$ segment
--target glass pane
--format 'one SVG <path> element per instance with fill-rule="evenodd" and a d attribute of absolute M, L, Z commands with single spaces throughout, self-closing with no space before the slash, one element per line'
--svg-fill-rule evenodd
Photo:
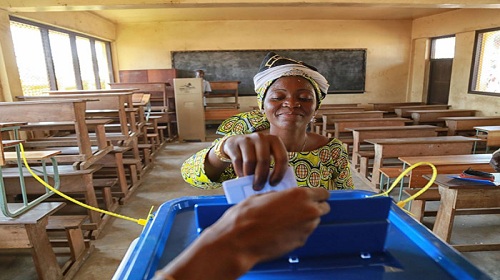
<path fill-rule="evenodd" d="M 108 57 L 106 49 L 106 43 L 101 41 L 95 41 L 96 54 L 99 72 L 99 77 L 100 81 L 101 89 L 109 89 L 110 78 L 109 73 L 110 70 L 108 66 Z"/>
<path fill-rule="evenodd" d="M 81 77 L 84 90 L 92 90 L 97 89 L 95 81 L 95 75 L 93 67 L 90 40 L 87 38 L 80 37 L 76 37 L 76 43 L 77 47 L 78 59 L 80 66 Z"/>
<path fill-rule="evenodd" d="M 67 34 L 55 31 L 49 31 L 49 37 L 51 48 L 51 52 L 53 59 L 56 82 L 58 90 L 75 90 L 77 89 L 76 85 L 74 68 L 73 63 L 69 34 Z"/>
<path fill-rule="evenodd" d="M 22 23 L 11 21 L 10 24 L 16 58 L 18 68 L 23 92 L 23 95 L 41 95 L 45 91 L 50 90 L 50 86 L 45 59 L 40 28 Z"/>
<path fill-rule="evenodd" d="M 500 31 L 493 31 L 480 34 L 481 39 L 477 41 L 483 43 L 477 48 L 480 52 L 479 56 L 478 73 L 476 85 L 476 91 L 500 93 Z"/>
<path fill-rule="evenodd" d="M 433 39 L 433 43 L 432 50 L 431 59 L 441 59 L 452 58 L 454 57 L 455 47 L 455 37 L 446 37 L 448 38 L 443 38 Z"/>

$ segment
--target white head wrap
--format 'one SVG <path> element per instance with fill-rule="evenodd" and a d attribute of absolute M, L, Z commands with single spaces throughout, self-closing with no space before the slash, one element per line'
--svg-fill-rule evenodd
<path fill-rule="evenodd" d="M 256 74 L 253 79 L 254 81 L 254 87 L 256 92 L 262 87 L 269 81 L 273 81 L 281 77 L 286 76 L 304 76 L 304 74 L 314 80 L 317 84 L 322 95 L 326 95 L 329 86 L 328 82 L 325 77 L 318 72 L 311 69 L 310 68 L 300 64 L 287 64 L 269 68 L 263 71 Z"/>

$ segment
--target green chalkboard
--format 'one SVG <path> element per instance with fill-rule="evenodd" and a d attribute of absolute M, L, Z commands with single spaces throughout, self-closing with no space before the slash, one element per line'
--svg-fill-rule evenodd
<path fill-rule="evenodd" d="M 247 50 L 243 51 L 176 51 L 172 52 L 172 67 L 177 69 L 178 77 L 185 78 L 194 77 L 194 70 L 202 68 L 205 72 L 205 79 L 209 81 L 228 81 L 237 80 L 241 81 L 239 89 L 240 95 L 255 95 L 253 83 L 253 77 L 257 72 L 261 61 L 270 50 Z M 364 93 L 365 87 L 366 57 L 366 49 L 324 49 L 316 50 L 271 50 L 280 55 L 302 61 L 317 68 L 319 72 L 324 75 L 330 84 L 329 93 Z"/>

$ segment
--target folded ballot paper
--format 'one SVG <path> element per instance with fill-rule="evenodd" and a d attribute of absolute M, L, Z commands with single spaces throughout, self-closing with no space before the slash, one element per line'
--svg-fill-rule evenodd
<path fill-rule="evenodd" d="M 266 193 L 272 191 L 279 191 L 294 187 L 298 186 L 297 185 L 293 168 L 289 166 L 282 180 L 279 184 L 275 186 L 271 186 L 269 183 L 269 177 L 263 189 L 259 191 L 253 190 L 253 185 L 254 175 L 245 176 L 223 182 L 223 187 L 225 194 L 227 200 L 229 204 L 235 204 L 241 201 L 250 196 L 257 194 Z"/>

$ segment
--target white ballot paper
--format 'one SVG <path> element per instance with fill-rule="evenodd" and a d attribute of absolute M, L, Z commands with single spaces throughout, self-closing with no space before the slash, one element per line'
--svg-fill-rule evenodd
<path fill-rule="evenodd" d="M 223 182 L 223 188 L 225 192 L 226 198 L 229 204 L 235 204 L 239 202 L 252 195 L 266 193 L 272 191 L 279 191 L 298 186 L 297 185 L 293 168 L 289 166 L 282 180 L 279 184 L 275 186 L 271 186 L 269 183 L 269 177 L 263 189 L 259 191 L 254 191 L 252 185 L 253 185 L 254 175 L 245 176 Z"/>

